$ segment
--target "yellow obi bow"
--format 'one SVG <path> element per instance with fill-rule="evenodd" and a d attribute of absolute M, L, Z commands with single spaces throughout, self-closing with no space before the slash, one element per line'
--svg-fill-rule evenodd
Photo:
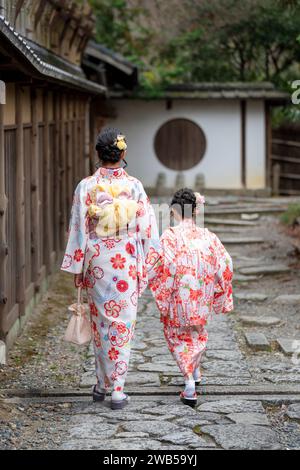
<path fill-rule="evenodd" d="M 90 217 L 99 219 L 95 230 L 98 237 L 104 237 L 112 235 L 117 235 L 121 230 L 126 228 L 130 221 L 135 217 L 138 207 L 137 202 L 131 199 L 131 194 L 129 188 L 116 184 L 110 185 L 96 185 L 90 193 L 90 200 L 91 202 L 88 209 L 88 213 Z"/>

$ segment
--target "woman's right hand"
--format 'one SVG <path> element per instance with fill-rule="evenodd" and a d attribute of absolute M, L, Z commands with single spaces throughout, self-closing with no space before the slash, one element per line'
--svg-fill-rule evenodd
<path fill-rule="evenodd" d="M 81 274 L 75 274 L 74 277 L 74 283 L 76 288 L 83 287 L 83 273 L 79 273 Z"/>

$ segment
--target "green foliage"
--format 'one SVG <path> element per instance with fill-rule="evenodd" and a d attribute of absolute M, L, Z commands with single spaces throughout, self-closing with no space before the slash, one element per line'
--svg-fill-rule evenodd
<path fill-rule="evenodd" d="M 147 5 L 147 2 L 128 2 L 124 0 L 90 0 L 96 16 L 97 40 L 123 55 L 139 66 L 141 86 L 150 97 L 160 95 L 166 86 L 173 83 L 193 83 L 201 81 L 271 81 L 284 90 L 289 89 L 289 83 L 296 78 L 300 78 L 300 0 L 292 0 L 214 0 L 199 2 L 181 0 L 186 6 L 187 11 L 183 19 L 182 9 L 173 32 L 170 27 L 167 36 L 162 29 L 153 30 L 153 22 L 147 22 L 150 11 L 140 5 Z M 292 106 L 282 114 L 278 111 L 277 121 L 288 119 L 299 120 L 299 107 Z M 178 12 L 170 7 L 170 13 L 166 14 L 165 27 L 169 27 L 168 17 L 172 14 L 172 21 Z M 157 0 L 161 5 L 164 0 Z"/>
<path fill-rule="evenodd" d="M 96 39 L 100 42 L 113 50 L 122 54 L 129 60 L 141 65 L 141 57 L 145 52 L 147 55 L 147 50 L 149 38 L 149 33 L 144 27 L 140 25 L 140 17 L 145 11 L 141 8 L 135 8 L 127 6 L 126 0 L 90 0 L 96 19 Z"/>
<path fill-rule="evenodd" d="M 284 212 L 281 216 L 281 222 L 286 225 L 290 226 L 294 226 L 299 224 L 300 216 L 300 204 L 295 203 L 290 205 L 289 206 L 286 212 Z"/>

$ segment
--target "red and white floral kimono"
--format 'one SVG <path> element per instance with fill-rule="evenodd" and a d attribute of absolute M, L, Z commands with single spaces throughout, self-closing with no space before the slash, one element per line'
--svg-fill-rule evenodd
<path fill-rule="evenodd" d="M 170 350 L 184 376 L 187 380 L 199 366 L 202 354 L 206 347 L 208 336 L 205 326 L 211 313 L 227 313 L 233 309 L 232 285 L 233 270 L 231 258 L 217 236 L 207 229 L 197 227 L 191 219 L 184 219 L 177 227 L 166 229 L 161 238 L 161 251 L 159 260 L 149 273 L 150 286 L 161 314 L 161 320 L 164 325 L 164 333 Z"/>
<path fill-rule="evenodd" d="M 83 273 L 90 308 L 98 385 L 102 390 L 112 386 L 115 391 L 122 391 L 127 373 L 132 339 L 135 327 L 138 298 L 147 286 L 148 280 L 147 270 L 158 260 L 159 238 L 155 216 L 148 198 L 140 181 L 130 176 L 122 168 L 114 169 L 99 168 L 93 175 L 82 180 L 75 190 L 70 221 L 68 241 L 61 269 L 74 274 Z"/>

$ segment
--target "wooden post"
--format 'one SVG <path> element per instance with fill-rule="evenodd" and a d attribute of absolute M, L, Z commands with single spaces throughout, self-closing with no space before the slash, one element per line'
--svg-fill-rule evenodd
<path fill-rule="evenodd" d="M 246 172 L 246 112 L 247 108 L 245 100 L 241 100 L 240 104 L 241 116 L 241 182 L 244 189 L 247 185 Z"/>
<path fill-rule="evenodd" d="M 38 127 L 37 104 L 37 96 L 36 91 L 33 87 L 31 90 L 31 102 L 32 124 L 32 147 L 31 164 L 32 162 L 31 171 L 31 222 L 32 244 L 32 279 L 35 284 L 35 289 L 38 290 L 39 286 L 38 280 L 39 276 L 39 271 L 41 266 L 40 243 L 40 230 L 41 226 L 40 221 L 40 212 L 39 208 L 40 200 L 39 188 L 40 190 L 39 179 L 39 142 Z"/>
<path fill-rule="evenodd" d="M 49 128 L 49 105 L 48 107 L 49 96 L 47 91 L 44 91 L 43 98 L 44 120 L 44 167 L 44 181 L 43 185 L 44 189 L 43 208 L 44 215 L 44 260 L 46 265 L 47 273 L 48 275 L 51 271 L 51 254 L 53 250 L 53 228 L 51 225 L 51 199 L 53 196 L 53 189 L 51 186 L 51 171 L 50 158 L 53 158 L 53 155 L 50 155 Z"/>
<path fill-rule="evenodd" d="M 4 138 L 4 126 L 3 122 L 4 112 L 4 105 L 0 103 L 0 338 L 3 337 L 5 332 L 3 328 L 4 318 L 6 311 L 7 296 L 6 289 L 6 268 L 8 248 L 7 244 L 6 233 L 7 198 L 5 190 L 5 171 Z"/>
<path fill-rule="evenodd" d="M 53 222 L 53 227 L 55 244 L 56 258 L 57 260 L 59 255 L 60 245 L 59 241 L 60 231 L 60 220 L 61 216 L 60 211 L 60 200 L 61 196 L 60 191 L 60 152 L 60 141 L 59 137 L 60 129 L 60 104 L 59 95 L 55 92 L 54 99 L 54 109 L 55 133 L 54 156 L 54 163 L 53 167 L 54 171 L 54 175 L 53 179 L 54 183 L 53 192 L 54 190 L 54 209 L 55 219 Z"/>
<path fill-rule="evenodd" d="M 66 159 L 65 136 L 65 95 L 61 95 L 60 100 L 60 110 L 59 139 L 60 153 L 59 151 L 60 159 L 59 163 L 60 173 L 60 190 L 61 194 L 60 205 L 60 242 L 59 249 L 63 250 L 65 245 L 67 210 L 67 198 L 66 181 L 67 183 L 66 175 L 67 177 L 66 165 L 67 157 Z"/>
<path fill-rule="evenodd" d="M 266 184 L 267 188 L 271 188 L 271 175 L 272 153 L 272 129 L 271 125 L 270 108 L 269 104 L 265 101 L 265 125 L 266 139 L 265 143 L 266 147 Z"/>
<path fill-rule="evenodd" d="M 84 166 L 85 175 L 89 175 L 92 173 L 90 173 L 92 169 L 94 157 L 94 152 L 90 151 L 90 148 L 94 148 L 95 144 L 92 140 L 92 143 L 91 141 L 94 137 L 92 132 L 91 131 L 90 112 L 91 114 L 90 98 L 87 98 L 85 102 L 85 117 L 84 140 L 84 152 L 85 168 Z"/>
<path fill-rule="evenodd" d="M 72 133 L 72 99 L 73 99 L 72 95 L 68 95 L 68 105 L 67 114 L 68 118 L 67 129 L 68 134 L 67 135 L 67 184 L 68 190 L 67 194 L 68 200 L 68 207 L 70 207 L 72 201 L 73 191 L 74 190 L 73 185 L 73 170 L 72 159 L 73 155 L 72 154 L 73 150 Z M 69 213 L 70 216 L 70 210 Z"/>
<path fill-rule="evenodd" d="M 273 194 L 274 196 L 278 196 L 280 191 L 280 165 L 279 163 L 275 163 L 277 164 L 273 165 L 273 182 L 272 186 Z"/>
<path fill-rule="evenodd" d="M 15 116 L 17 129 L 16 134 L 16 158 L 17 156 L 16 165 L 16 214 L 15 221 L 16 219 L 17 258 L 16 291 L 17 301 L 19 305 L 19 311 L 21 315 L 25 313 L 25 216 L 24 173 L 24 162 L 23 139 L 22 105 L 21 98 L 21 88 L 16 84 L 16 95 Z"/>

